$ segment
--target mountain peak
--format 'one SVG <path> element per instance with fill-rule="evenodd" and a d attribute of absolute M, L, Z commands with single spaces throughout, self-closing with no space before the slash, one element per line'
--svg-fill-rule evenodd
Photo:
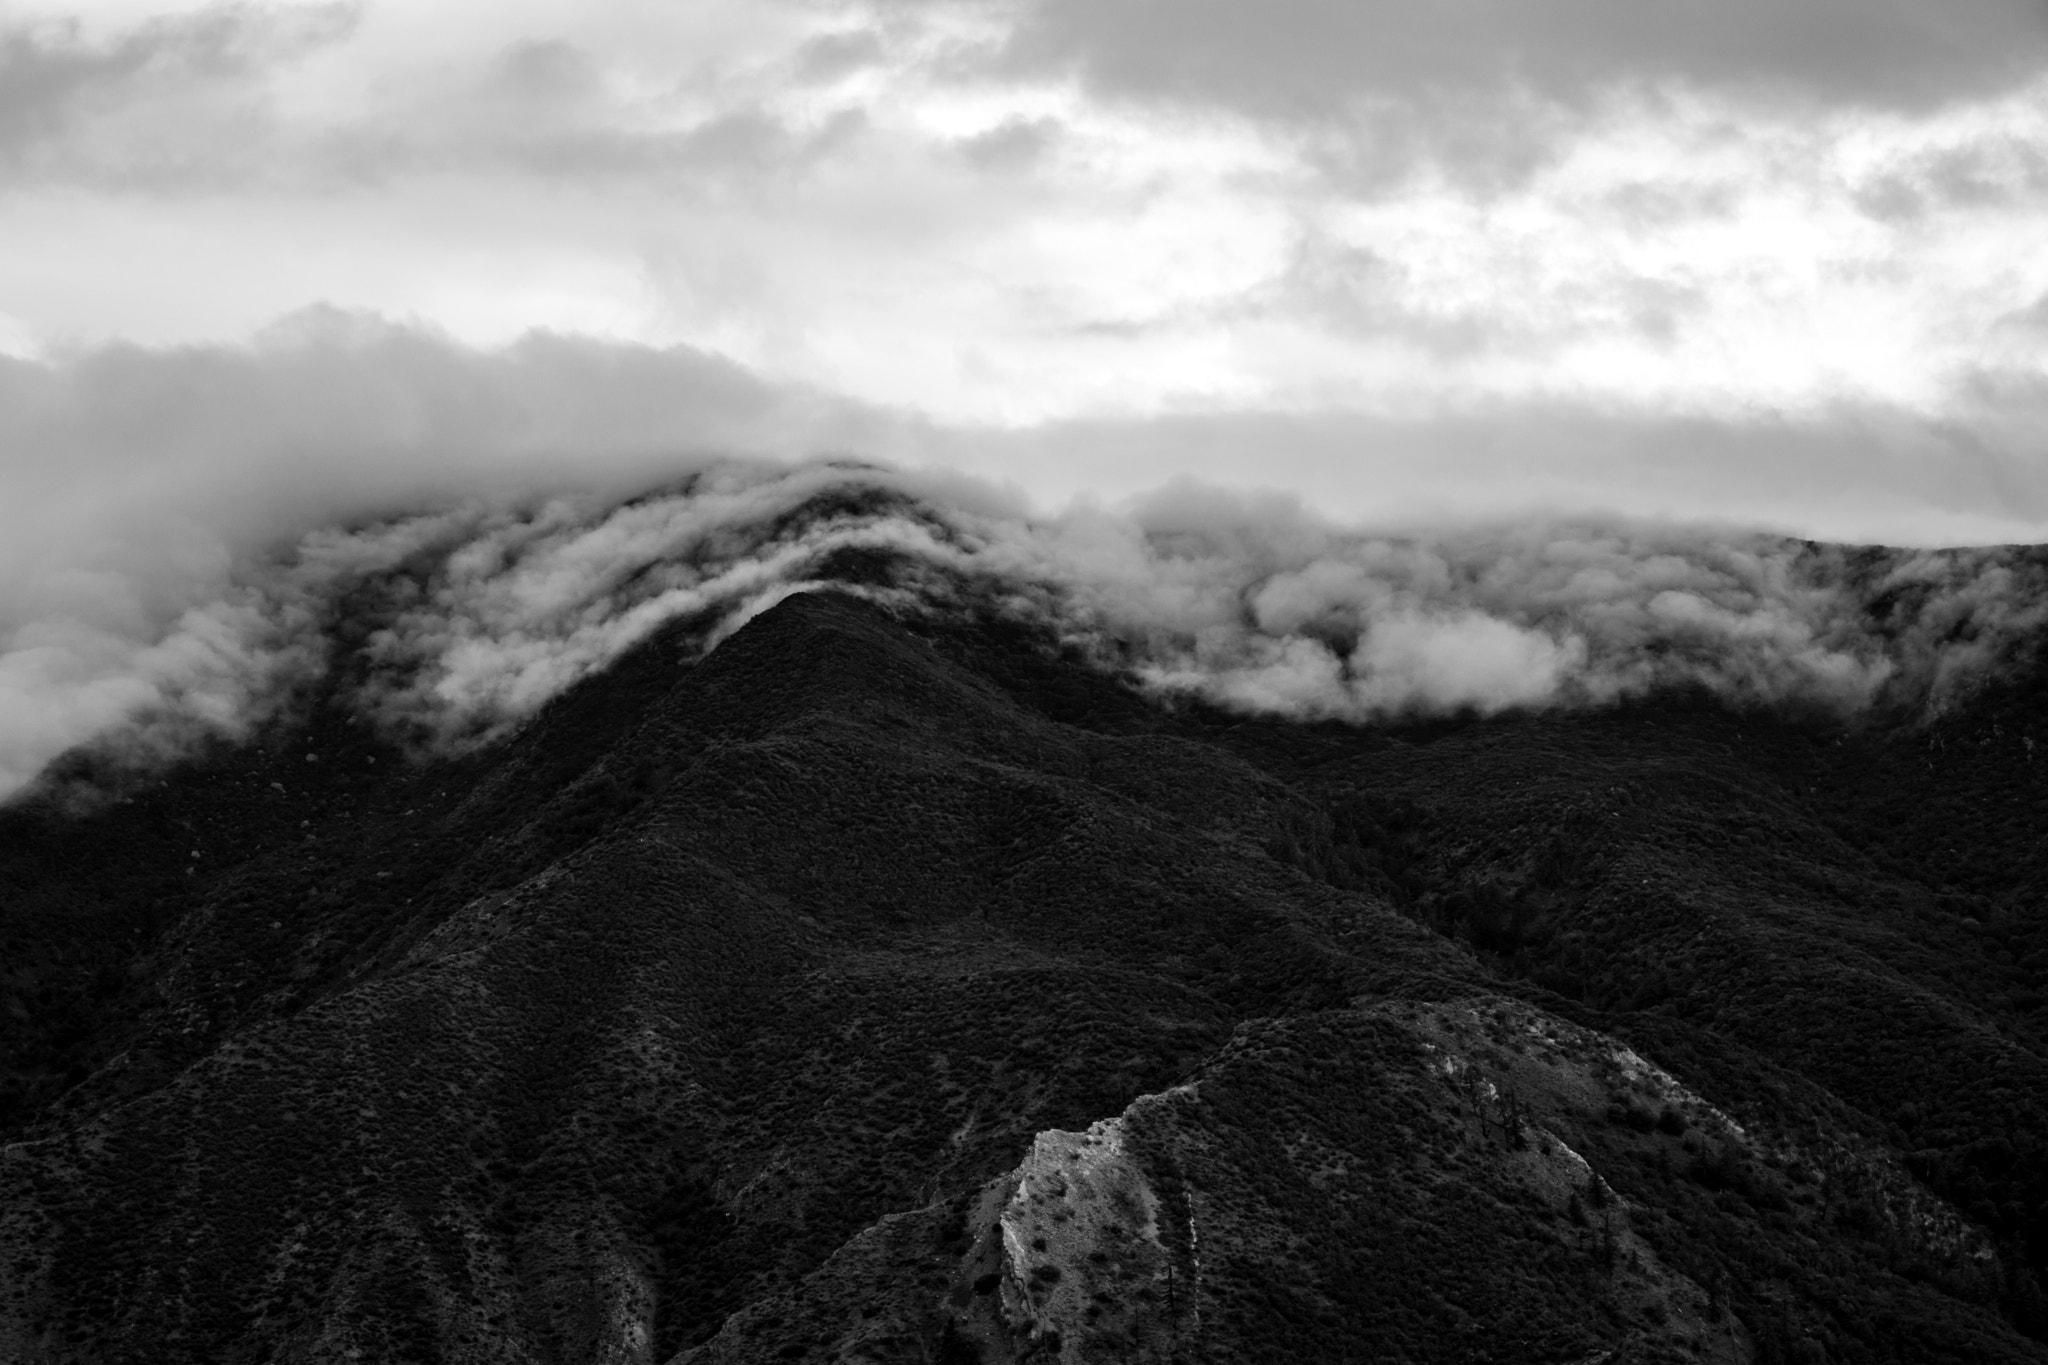
<path fill-rule="evenodd" d="M 215 752 L 84 816 L 18 808 L 0 831 L 0 992 L 10 1137 L 0 1159 L 0 1356 L 15 1360 L 1343 1360 L 2043 1360 L 2048 1041 L 2041 1012 L 2043 853 L 2026 833 L 2048 790 L 2022 746 L 2025 698 L 1989 697 L 1930 731 L 1875 722 L 1851 731 L 1722 710 L 1713 700 L 1364 729 L 1162 706 L 1011 622 L 895 612 L 852 591 L 788 594 L 703 653 L 690 628 L 649 635 L 495 744 L 414 760 L 339 713 Z"/>

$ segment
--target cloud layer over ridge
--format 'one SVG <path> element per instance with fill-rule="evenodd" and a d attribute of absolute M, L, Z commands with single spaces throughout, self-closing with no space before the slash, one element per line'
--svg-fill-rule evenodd
<path fill-rule="evenodd" d="M 1848 717 L 1880 700 L 1935 707 L 1993 672 L 2048 619 L 2041 557 L 2014 550 L 1858 551 L 1760 535 L 1612 519 L 1369 533 L 1322 522 L 1285 497 L 1251 498 L 1183 482 L 1114 512 L 1091 507 L 1038 515 L 1017 495 L 965 477 L 852 464 L 710 461 L 659 491 L 483 501 L 352 527 L 324 527 L 224 566 L 216 586 L 146 632 L 68 630 L 61 619 L 28 623 L 0 656 L 0 792 L 18 789 L 64 746 L 95 739 L 144 764 L 173 758 L 209 736 L 246 736 L 353 651 L 349 703 L 395 738 L 432 752 L 491 742 L 666 623 L 687 622 L 705 649 L 786 594 L 841 581 L 857 559 L 849 589 L 910 612 L 1000 611 L 1041 625 L 1164 694 L 1192 694 L 1250 712 L 1362 722 L 1445 713 L 1606 704 L 1668 686 L 1702 687 L 1732 702 L 1816 706 Z"/>

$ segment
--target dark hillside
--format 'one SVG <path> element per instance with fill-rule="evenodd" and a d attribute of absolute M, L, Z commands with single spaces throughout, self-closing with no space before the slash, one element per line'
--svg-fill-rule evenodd
<path fill-rule="evenodd" d="M 460 759 L 415 760 L 348 714 L 339 684 L 271 731 L 80 808 L 96 759 L 81 754 L 0 819 L 0 1359 L 45 1361 L 1466 1360 L 2048 1361 L 2048 982 L 2043 689 L 2031 677 L 1981 695 L 1929 727 L 1902 720 L 1847 730 L 1677 698 L 1608 710 L 1372 729 L 1293 725 L 1160 705 L 1012 623 L 906 621 L 851 597 L 792 596 L 696 662 L 673 630 L 562 695 L 511 740 Z"/>
<path fill-rule="evenodd" d="M 1496 723 L 1316 773 L 1335 812 L 1395 808 L 1407 818 L 1400 856 L 1423 889 L 1407 903 L 1416 918 L 1470 944 L 1499 971 L 1577 1002 L 1624 1037 L 1654 1038 L 1660 1057 L 1710 1034 L 1818 1082 L 1866 1116 L 1939 1189 L 2038 1268 L 2048 1209 L 2048 1015 L 2044 1010 L 2048 905 L 2039 813 L 2048 811 L 2048 769 L 2027 758 L 2027 731 L 2048 726 L 2020 707 L 2014 688 L 1923 733 L 1845 733 L 1683 708 Z M 1348 879 L 1334 846 L 1297 855 L 1340 884 Z M 1961 752 L 1942 768 L 1946 744 Z"/>

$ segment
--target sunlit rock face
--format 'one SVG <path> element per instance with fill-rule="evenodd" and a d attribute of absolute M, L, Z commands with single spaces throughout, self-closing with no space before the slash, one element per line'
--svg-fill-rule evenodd
<path fill-rule="evenodd" d="M 1001 1218 L 1007 1272 L 1000 1288 L 1004 1317 L 1036 1339 L 1075 1340 L 1076 1349 L 1062 1358 L 1089 1360 L 1113 1351 L 1128 1357 L 1147 1333 L 1133 1330 L 1146 1309 L 1162 1300 L 1170 1317 L 1173 1307 L 1171 1263 L 1158 1239 L 1158 1202 L 1140 1170 L 1124 1155 L 1122 1121 L 1112 1118 L 1091 1126 L 1084 1134 L 1051 1131 L 1039 1134 Z"/>
<path fill-rule="evenodd" d="M 1083 1132 L 1039 1132 L 1019 1169 L 986 1188 L 977 1204 L 981 1232 L 947 1295 L 948 1336 L 995 1360 L 1042 1359 L 1070 1362 L 1173 1360 L 1192 1341 L 1199 1324 L 1193 1263 L 1186 1254 L 1177 1259 L 1160 1238 L 1161 1203 L 1140 1164 L 1126 1151 L 1122 1118 L 1098 1121 Z"/>

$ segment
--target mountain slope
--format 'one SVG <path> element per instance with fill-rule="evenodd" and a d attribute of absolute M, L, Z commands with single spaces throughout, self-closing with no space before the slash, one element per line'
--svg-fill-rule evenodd
<path fill-rule="evenodd" d="M 1161 707 L 1000 623 L 920 625 L 834 593 L 787 598 L 694 664 L 664 635 L 559 699 L 512 741 L 459 760 L 412 765 L 328 697 L 257 745 L 222 750 L 85 815 L 56 801 L 90 759 L 0 818 L 13 1135 L 0 1158 L 0 1354 L 24 1360 L 1188 1359 L 2041 1360 L 2042 1101 L 2040 852 L 2014 839 L 2042 792 L 2021 751 L 1971 741 L 2032 734 L 2038 693 L 1998 692 L 1930 733 L 1876 725 L 1852 734 L 1695 703 L 1380 730 L 1292 726 Z"/>

